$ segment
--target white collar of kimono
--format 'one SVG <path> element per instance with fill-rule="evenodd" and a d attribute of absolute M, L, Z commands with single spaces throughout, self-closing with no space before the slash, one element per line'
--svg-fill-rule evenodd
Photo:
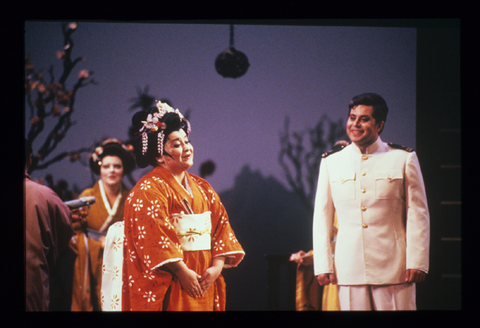
<path fill-rule="evenodd" d="M 185 185 L 185 187 L 172 173 L 172 175 L 175 179 L 190 196 L 193 197 L 193 195 L 192 190 L 187 178 L 187 177 L 186 173 L 184 177 Z"/>
<path fill-rule="evenodd" d="M 113 205 L 113 207 L 111 207 L 106 195 L 104 188 L 103 181 L 99 179 L 99 186 L 101 195 L 107 211 L 109 215 L 108 217 L 102 226 L 99 231 L 104 231 L 109 225 L 117 211 L 119 205 L 122 197 L 122 187 L 121 185 L 117 196 Z"/>

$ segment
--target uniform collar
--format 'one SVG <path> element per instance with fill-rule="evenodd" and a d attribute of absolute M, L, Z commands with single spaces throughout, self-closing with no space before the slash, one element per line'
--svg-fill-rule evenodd
<path fill-rule="evenodd" d="M 366 150 L 365 154 L 370 154 L 374 153 L 381 147 L 383 143 L 379 135 L 378 137 L 376 140 L 376 141 L 366 148 Z M 353 150 L 354 148 L 356 152 L 361 153 L 361 150 L 353 143 L 352 142 Z"/>

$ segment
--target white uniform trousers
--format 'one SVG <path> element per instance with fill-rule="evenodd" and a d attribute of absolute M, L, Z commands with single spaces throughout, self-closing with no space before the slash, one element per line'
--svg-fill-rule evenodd
<path fill-rule="evenodd" d="M 403 283 L 405 284 L 385 285 L 338 285 L 338 289 L 340 305 L 341 310 L 363 311 L 374 310 L 384 311 L 403 310 L 416 310 L 415 291 L 415 283 Z"/>

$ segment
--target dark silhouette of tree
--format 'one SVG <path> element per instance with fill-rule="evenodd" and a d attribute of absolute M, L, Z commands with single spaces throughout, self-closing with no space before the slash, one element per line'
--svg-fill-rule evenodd
<path fill-rule="evenodd" d="M 45 176 L 45 180 L 46 182 L 48 187 L 55 191 L 61 200 L 65 201 L 78 198 L 78 192 L 73 191 L 69 189 L 69 185 L 67 181 L 63 179 L 61 179 L 56 183 L 58 184 L 54 184 L 53 177 L 50 173 Z"/>
<path fill-rule="evenodd" d="M 303 204 L 310 214 L 313 215 L 315 193 L 321 159 L 322 154 L 331 149 L 336 142 L 342 140 L 348 140 L 344 125 L 341 118 L 336 122 L 323 115 L 318 122 L 315 127 L 302 132 L 296 132 L 290 133 L 289 128 L 289 116 L 286 117 L 284 123 L 284 129 L 280 136 L 280 141 L 281 147 L 278 159 L 279 163 L 284 171 L 288 184 L 300 198 Z M 304 137 L 308 136 L 309 147 L 304 146 Z M 328 126 L 327 130 L 324 125 Z"/>
<path fill-rule="evenodd" d="M 84 60 L 83 56 L 72 59 L 72 52 L 74 45 L 72 35 L 77 29 L 79 23 L 62 23 L 61 26 L 64 39 L 63 44 L 63 50 L 57 51 L 57 58 L 63 62 L 63 71 L 58 81 L 56 81 L 52 64 L 46 72 L 36 70 L 29 56 L 25 56 L 25 90 L 26 104 L 29 110 L 30 122 L 30 128 L 26 137 L 32 144 L 35 139 L 39 138 L 45 127 L 45 121 L 49 118 L 56 121 L 52 129 L 46 136 L 38 151 L 33 154 L 32 163 L 29 169 L 29 173 L 39 169 L 43 169 L 66 158 L 73 162 L 79 160 L 82 153 L 93 151 L 93 147 L 84 147 L 76 150 L 63 152 L 54 157 L 49 159 L 51 153 L 65 137 L 69 129 L 75 124 L 71 118 L 75 110 L 75 102 L 78 90 L 91 84 L 96 84 L 95 80 L 90 77 L 94 73 L 86 69 L 79 70 L 78 77 L 71 89 L 67 87 L 66 83 L 76 65 Z"/>
<path fill-rule="evenodd" d="M 143 90 L 139 87 L 136 88 L 137 92 L 137 97 L 130 98 L 129 101 L 134 103 L 129 107 L 129 110 L 135 110 L 136 108 L 140 108 L 140 109 L 145 111 L 151 107 L 154 106 L 155 102 L 155 97 L 151 95 L 148 94 L 149 90 L 149 86 L 147 85 Z"/>

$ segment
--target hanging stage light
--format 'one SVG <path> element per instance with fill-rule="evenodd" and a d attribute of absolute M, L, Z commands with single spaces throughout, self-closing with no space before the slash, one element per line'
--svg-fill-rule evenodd
<path fill-rule="evenodd" d="M 215 64 L 215 68 L 218 73 L 222 76 L 226 78 L 237 78 L 243 76 L 247 71 L 250 65 L 247 57 L 244 53 L 240 51 L 235 49 L 234 44 L 234 29 L 233 24 L 230 27 L 230 46 L 222 52 L 216 57 Z"/>

